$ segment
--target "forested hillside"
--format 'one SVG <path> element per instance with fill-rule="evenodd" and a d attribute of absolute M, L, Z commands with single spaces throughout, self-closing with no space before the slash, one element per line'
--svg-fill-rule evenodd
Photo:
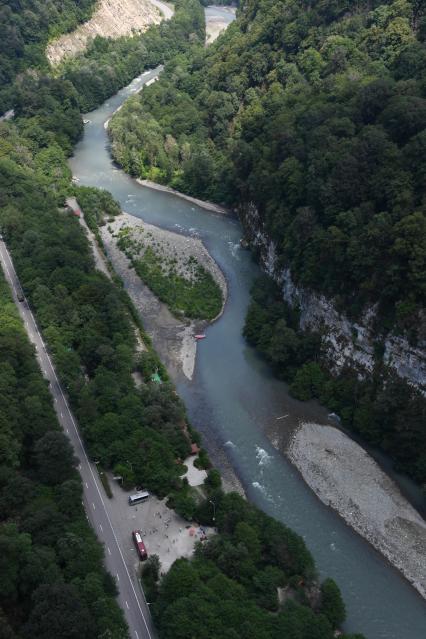
<path fill-rule="evenodd" d="M 378 361 L 373 371 L 366 378 L 361 378 L 356 371 L 347 366 L 338 374 L 330 374 L 328 359 L 325 355 L 320 333 L 300 330 L 298 311 L 289 307 L 283 300 L 281 290 L 271 279 L 264 276 L 253 286 L 251 303 L 249 307 L 244 328 L 244 335 L 248 342 L 257 348 L 269 363 L 277 376 L 290 384 L 290 394 L 301 400 L 317 399 L 331 411 L 340 416 L 343 426 L 359 433 L 368 443 L 381 448 L 392 457 L 398 470 L 408 473 L 421 484 L 426 484 L 426 401 L 421 392 Z"/>
<path fill-rule="evenodd" d="M 176 0 L 175 13 L 171 20 L 153 26 L 141 35 L 132 37 L 108 38 L 96 37 L 85 52 L 63 63 L 55 72 L 55 76 L 70 81 L 77 91 L 79 108 L 83 112 L 94 108 L 145 69 L 153 67 L 187 51 L 196 42 L 203 43 L 205 38 L 205 27 L 203 10 L 198 0 Z M 26 71 L 31 68 L 36 76 L 41 72 L 45 75 L 49 69 L 45 51 L 47 41 L 57 35 L 70 31 L 89 18 L 96 0 L 83 0 L 77 3 L 73 0 L 50 0 L 43 2 L 36 0 L 7 0 L 5 5 L 0 6 L 0 33 L 3 37 L 0 42 L 0 114 L 16 105 L 16 84 L 21 84 L 20 74 L 26 75 Z"/>
<path fill-rule="evenodd" d="M 82 228 L 64 207 L 65 195 L 77 195 L 94 230 L 104 214 L 114 215 L 119 207 L 106 192 L 72 186 L 66 158 L 83 131 L 79 109 L 84 104 L 71 82 L 38 72 L 19 76 L 12 90 L 15 121 L 0 123 L 0 228 L 11 251 L 20 278 L 77 418 L 91 457 L 121 474 L 126 485 L 144 484 L 162 496 L 168 494 L 177 510 L 206 524 L 216 523 L 220 533 L 189 561 L 178 562 L 165 580 L 152 580 L 152 596 L 161 636 L 176 638 L 199 634 L 204 627 L 206 637 L 287 637 L 291 639 L 331 639 L 346 615 L 337 586 L 329 579 L 318 589 L 313 560 L 301 538 L 236 495 L 224 496 L 216 470 L 208 473 L 205 489 L 206 501 L 195 498 L 181 476 L 190 441 L 183 433 L 186 413 L 154 351 L 137 352 L 135 332 L 139 319 L 119 283 L 97 272 Z M 70 445 L 58 428 L 48 391 L 3 280 L 0 281 L 0 299 L 1 419 L 0 500 L 0 634 L 8 639 L 127 637 L 123 617 L 114 600 L 115 584 L 102 568 L 102 551 L 85 519 L 81 504 L 81 487 Z M 188 0 L 192 15 L 180 23 L 189 27 L 182 40 L 205 56 L 198 44 L 204 26 L 199 23 L 199 6 Z M 39 31 L 39 44 L 58 24 L 62 30 L 75 25 L 59 21 L 52 12 L 52 23 Z M 120 69 L 120 43 L 107 60 L 113 70 Z M 77 10 L 89 5 L 64 0 L 59 7 Z M 93 55 L 93 70 L 105 64 L 99 52 Z M 22 18 L 28 5 L 18 1 L 12 4 Z M 217 522 L 213 522 L 210 498 L 217 506 Z M 132 373 L 138 373 L 141 385 L 136 387 Z M 29 59 L 20 67 L 42 64 Z M 200 459 L 208 467 L 208 457 L 203 450 Z M 52 7 L 33 1 L 31 8 Z M 12 11 L 5 22 L 13 27 Z M 115 79 L 106 90 L 116 89 Z M 100 100 L 102 92 L 88 98 Z M 188 426 L 191 438 L 199 439 Z"/>
<path fill-rule="evenodd" d="M 150 27 L 145 33 L 137 37 L 121 37 L 116 39 L 96 37 L 85 52 L 65 62 L 58 71 L 62 77 L 71 81 L 78 92 L 80 108 L 83 112 L 93 109 L 147 68 L 152 68 L 186 52 L 196 43 L 201 44 L 205 41 L 205 24 L 203 10 L 198 0 L 177 0 L 174 4 L 175 13 L 171 19 L 163 22 L 159 25 Z"/>
<path fill-rule="evenodd" d="M 425 399 L 407 384 L 398 382 L 382 363 L 383 341 L 389 331 L 405 336 L 413 345 L 424 346 L 426 335 L 424 303 L 426 291 L 425 151 L 426 147 L 426 6 L 424 2 L 346 2 L 247 0 L 240 5 L 236 20 L 208 50 L 198 47 L 168 64 L 160 81 L 129 101 L 110 123 L 113 155 L 128 173 L 164 183 L 189 194 L 238 207 L 249 238 L 260 231 L 276 245 L 276 271 L 289 268 L 294 282 L 302 288 L 324 294 L 345 315 L 358 320 L 367 309 L 375 308 L 375 371 L 362 383 L 351 369 L 342 370 L 338 377 L 329 377 L 330 360 L 323 357 L 320 335 L 303 334 L 297 327 L 298 315 L 280 305 L 280 294 L 258 290 L 248 316 L 245 335 L 272 362 L 275 372 L 292 383 L 292 392 L 301 399 L 318 398 L 369 441 L 384 448 L 402 468 L 423 483 L 426 478 L 424 415 L 426 411 Z M 258 214 L 254 221 L 248 213 L 253 206 Z"/>
<path fill-rule="evenodd" d="M 82 505 L 82 488 L 71 446 L 59 427 L 52 405 L 51 398 L 7 286 L 1 273 L 0 278 L 0 406 L 0 636 L 8 639 L 37 637 L 41 639 L 78 637 L 82 639 L 105 636 L 126 639 L 127 633 L 123 615 L 115 600 L 116 588 L 112 579 L 102 567 L 103 552 L 87 522 Z"/>
<path fill-rule="evenodd" d="M 215 45 L 205 51 L 200 48 L 170 63 L 161 81 L 129 102 L 111 123 L 114 156 L 129 173 L 166 183 L 189 194 L 243 207 L 246 202 L 255 202 L 266 232 L 276 244 L 281 264 L 289 266 L 297 283 L 336 298 L 346 312 L 358 317 L 366 305 L 378 304 L 378 328 L 406 331 L 412 340 L 423 339 L 426 333 L 421 307 L 425 292 L 425 244 L 426 228 L 424 215 L 426 91 L 425 4 L 417 1 L 330 2 L 287 0 L 247 0 L 240 8 L 237 19 Z"/>
<path fill-rule="evenodd" d="M 37 148 L 35 141 L 24 137 L 33 118 L 33 113 L 31 118 L 19 121 L 19 130 L 9 124 L 1 126 L 1 148 L 10 158 L 0 160 L 1 209 L 0 224 L 13 256 L 23 286 L 34 308 L 51 350 L 58 370 L 76 413 L 90 453 L 107 468 L 116 468 L 129 485 L 142 484 L 162 495 L 169 493 L 182 470 L 175 462 L 175 458 L 185 458 L 189 451 L 189 444 L 182 430 L 185 419 L 184 408 L 168 384 L 147 384 L 137 392 L 131 374 L 138 369 L 148 381 L 158 366 L 165 381 L 167 377 L 153 354 L 135 355 L 136 340 L 131 320 L 131 309 L 124 294 L 103 275 L 95 271 L 89 246 L 77 220 L 57 210 L 63 203 L 64 189 L 70 189 L 69 174 L 61 147 L 54 142 L 47 148 Z M 57 101 L 54 121 L 62 115 L 71 124 L 66 105 Z M 103 205 L 103 196 L 90 205 L 96 209 Z M 65 149 L 71 141 L 63 130 Z M 43 131 L 48 135 L 48 123 L 43 121 Z M 83 205 L 88 198 L 85 189 L 82 193 Z M 145 446 L 138 446 L 139 441 L 145 441 Z"/>
<path fill-rule="evenodd" d="M 182 559 L 176 561 L 165 577 L 149 593 L 153 611 L 162 639 L 185 639 L 199 635 L 206 639 L 284 639 L 333 639 L 335 630 L 345 619 L 345 608 L 335 583 L 329 578 L 320 587 L 311 581 L 314 570 L 313 562 L 301 539 L 287 528 L 248 503 L 237 494 L 221 495 L 215 498 L 218 506 L 216 523 L 219 534 L 203 545 L 199 544 L 192 560 Z M 344 639 L 362 639 L 362 635 L 339 635 Z M 199 512 L 198 515 L 203 522 L 203 513 Z M 207 503 L 207 511 L 212 512 Z"/>
<path fill-rule="evenodd" d="M 96 0 L 28 0 L 2 0 L 0 8 L 0 114 L 12 105 L 11 83 L 17 75 L 29 67 L 47 67 L 47 60 L 43 52 L 48 39 L 62 33 L 70 31 L 76 27 L 80 22 L 87 20 L 90 16 Z"/>

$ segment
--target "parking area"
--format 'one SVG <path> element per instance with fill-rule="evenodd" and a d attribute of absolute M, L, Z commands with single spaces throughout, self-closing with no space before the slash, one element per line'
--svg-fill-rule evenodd
<path fill-rule="evenodd" d="M 113 499 L 105 499 L 107 508 L 128 568 L 134 574 L 139 570 L 140 564 L 132 538 L 132 531 L 140 530 L 149 556 L 155 554 L 159 556 L 161 563 L 161 572 L 165 574 L 176 559 L 180 557 L 191 557 L 195 544 L 204 536 L 208 537 L 214 534 L 214 529 L 210 527 L 201 528 L 195 524 L 185 520 L 165 505 L 166 500 L 160 500 L 153 495 L 146 501 L 133 506 L 129 506 L 128 499 L 130 492 L 122 490 L 118 482 L 110 478 L 110 483 L 113 494 Z M 191 474 L 192 486 L 196 477 L 201 483 L 204 478 L 203 471 L 197 475 L 193 470 Z"/>

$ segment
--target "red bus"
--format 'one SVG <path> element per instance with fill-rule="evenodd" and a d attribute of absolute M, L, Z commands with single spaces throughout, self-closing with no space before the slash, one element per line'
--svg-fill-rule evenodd
<path fill-rule="evenodd" d="M 148 558 L 148 554 L 145 545 L 143 541 L 141 532 L 139 531 L 133 531 L 132 535 L 135 546 L 139 556 L 139 558 L 142 562 Z"/>

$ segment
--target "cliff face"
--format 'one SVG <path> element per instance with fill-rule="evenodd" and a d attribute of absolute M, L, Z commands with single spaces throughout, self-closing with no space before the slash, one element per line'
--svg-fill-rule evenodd
<path fill-rule="evenodd" d="M 49 44 L 46 50 L 46 56 L 51 64 L 58 64 L 63 58 L 73 56 L 85 49 L 90 39 L 97 36 L 108 37 L 117 37 L 145 31 L 152 24 L 157 24 L 161 21 L 162 17 L 156 6 L 148 0 L 99 0 L 98 5 L 91 19 L 71 33 L 63 35 Z"/>
<path fill-rule="evenodd" d="M 362 378 L 373 370 L 375 358 L 375 344 L 379 341 L 373 330 L 373 322 L 376 312 L 374 307 L 368 308 L 359 322 L 354 322 L 336 309 L 333 301 L 320 294 L 302 288 L 296 285 L 288 268 L 283 269 L 278 267 L 275 243 L 266 235 L 256 207 L 252 202 L 240 207 L 240 216 L 249 244 L 259 251 L 262 265 L 265 270 L 282 288 L 284 300 L 292 306 L 297 306 L 300 310 L 300 328 L 321 331 L 325 353 L 332 371 L 337 372 L 348 365 L 355 369 Z M 426 352 L 424 348 L 411 346 L 405 338 L 388 333 L 384 341 L 383 361 L 400 376 L 420 389 L 426 390 Z"/>

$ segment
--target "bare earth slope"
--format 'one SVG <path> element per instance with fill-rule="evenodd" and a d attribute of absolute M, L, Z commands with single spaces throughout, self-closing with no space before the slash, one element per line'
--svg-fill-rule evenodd
<path fill-rule="evenodd" d="M 63 35 L 49 44 L 46 50 L 46 54 L 49 61 L 53 65 L 58 63 L 65 57 L 73 56 L 85 49 L 89 40 L 95 36 L 112 37 L 117 37 L 145 31 L 152 24 L 158 24 L 163 18 L 158 8 L 161 4 L 147 0 L 99 0 L 97 8 L 89 21 L 83 24 L 71 33 Z"/>
<path fill-rule="evenodd" d="M 336 428 L 312 423 L 303 423 L 294 435 L 288 451 L 289 457 L 299 470 L 306 482 L 322 501 L 333 508 L 360 534 L 395 565 L 421 594 L 426 598 L 426 524 L 418 513 L 402 495 L 392 480 L 381 470 L 376 462 L 355 442 Z"/>

